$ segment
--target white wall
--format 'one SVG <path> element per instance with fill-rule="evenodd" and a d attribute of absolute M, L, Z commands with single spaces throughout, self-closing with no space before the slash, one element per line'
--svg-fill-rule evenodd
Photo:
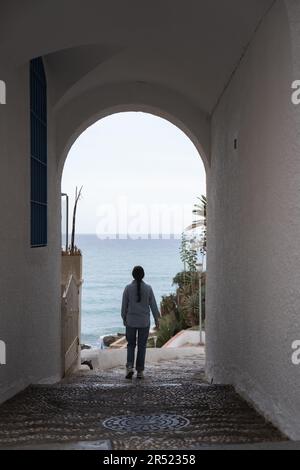
<path fill-rule="evenodd" d="M 13 71 L 1 67 L 1 78 L 7 82 L 7 104 L 0 107 L 0 152 L 1 156 L 0 177 L 1 220 L 0 241 L 0 340 L 5 341 L 7 348 L 7 364 L 0 367 L 0 403 L 31 383 L 43 380 L 54 380 L 60 377 L 61 368 L 60 357 L 60 320 L 59 297 L 60 271 L 57 262 L 53 256 L 54 250 L 60 250 L 59 229 L 56 218 L 59 191 L 56 163 L 53 153 L 53 129 L 50 112 L 49 121 L 49 198 L 51 210 L 49 214 L 49 224 L 52 228 L 49 232 L 49 243 L 47 248 L 30 249 L 30 148 L 29 137 L 30 129 L 29 116 L 29 69 L 27 64 Z"/>
<path fill-rule="evenodd" d="M 291 364 L 291 342 L 300 337 L 300 249 L 300 111 L 290 104 L 291 81 L 300 78 L 300 16 L 298 0 L 278 0 L 258 31 L 213 116 L 211 168 L 208 173 L 209 191 L 209 241 L 207 311 L 207 372 L 215 381 L 233 383 L 292 437 L 300 438 L 300 399 L 299 392 L 300 368 Z M 26 64 L 28 57 L 89 42 L 102 43 L 104 31 L 92 9 L 84 9 L 92 36 L 73 21 L 67 24 L 74 29 L 71 35 L 62 16 L 55 35 L 46 9 L 35 9 L 35 14 L 43 13 L 38 42 L 34 34 L 20 34 L 20 27 L 27 31 L 36 31 L 24 19 L 21 10 L 16 21 L 5 21 L 5 39 L 0 46 L 0 79 L 7 82 L 7 105 L 0 105 L 0 185 L 1 211 L 0 246 L 0 339 L 7 343 L 7 366 L 0 366 L 0 402 L 32 382 L 58 378 L 60 374 L 60 256 L 60 171 L 67 146 L 80 129 L 80 124 L 85 125 L 111 106 L 127 104 L 153 106 L 174 116 L 188 128 L 202 143 L 204 149 L 210 147 L 209 124 L 206 118 L 236 60 L 270 1 L 239 2 L 231 0 L 231 8 L 224 4 L 216 22 L 210 2 L 206 2 L 205 14 L 200 17 L 186 9 L 176 14 L 176 24 L 184 27 L 179 36 L 177 28 L 173 28 L 168 47 L 164 43 L 170 15 L 150 30 L 159 47 L 144 47 L 142 23 L 138 32 L 127 26 L 132 52 L 133 76 L 121 78 L 133 85 L 114 88 L 122 72 L 129 70 L 125 47 L 125 57 L 105 75 L 101 67 L 98 72 L 111 91 L 102 109 L 98 108 L 103 100 L 104 84 L 98 89 L 98 76 L 85 87 L 79 84 L 73 98 L 58 109 L 55 117 L 58 128 L 57 148 L 51 113 L 49 119 L 49 241 L 48 248 L 30 249 L 30 219 L 29 76 L 28 65 L 23 65 L 11 72 L 2 64 Z M 116 28 L 120 44 L 124 44 L 123 16 L 120 23 L 110 23 L 105 19 L 105 37 L 108 45 L 114 44 Z M 167 81 L 182 77 L 171 93 L 166 83 L 160 84 L 161 64 L 167 65 Z M 137 87 L 141 77 L 146 83 L 159 83 L 158 90 L 146 84 L 146 101 Z M 140 77 L 141 61 L 151 67 Z M 174 40 L 188 41 L 174 49 Z M 233 149 L 234 138 L 238 138 L 238 150 Z M 205 23 L 205 28 L 199 28 L 198 17 Z M 81 10 L 75 18 L 82 25 Z M 153 50 L 158 60 L 151 63 Z M 170 63 L 174 50 L 179 52 Z M 224 28 L 218 28 L 222 18 Z M 182 22 L 184 12 L 189 16 Z M 57 19 L 55 8 L 51 13 Z M 289 32 L 287 12 L 291 26 Z"/>
<path fill-rule="evenodd" d="M 207 301 L 207 372 L 215 382 L 232 383 L 290 437 L 300 439 L 300 368 L 291 363 L 291 343 L 300 337 L 300 136 L 299 112 L 291 103 L 291 84 L 294 79 L 291 41 L 300 40 L 290 35 L 284 2 L 278 1 L 262 24 L 213 116 L 211 168 L 209 175 L 209 267 Z M 238 138 L 238 149 L 234 150 L 234 138 Z M 295 6 L 295 1 L 287 1 L 289 7 Z"/>

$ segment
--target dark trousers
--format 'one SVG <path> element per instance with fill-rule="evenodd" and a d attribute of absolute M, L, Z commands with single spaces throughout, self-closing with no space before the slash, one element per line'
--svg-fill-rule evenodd
<path fill-rule="evenodd" d="M 146 347 L 149 334 L 149 327 L 145 328 L 137 328 L 126 326 L 126 338 L 128 343 L 127 348 L 127 367 L 134 367 L 135 357 L 135 352 L 136 344 L 138 347 L 136 362 L 136 371 L 143 371 L 145 365 Z"/>

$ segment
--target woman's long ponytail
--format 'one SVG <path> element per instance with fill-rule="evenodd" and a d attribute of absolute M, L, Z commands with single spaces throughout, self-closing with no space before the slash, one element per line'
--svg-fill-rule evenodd
<path fill-rule="evenodd" d="M 141 301 L 141 284 L 143 279 L 145 275 L 144 269 L 140 266 L 137 266 L 133 269 L 132 274 L 133 278 L 137 281 L 137 300 L 139 304 Z"/>
<path fill-rule="evenodd" d="M 137 280 L 137 294 L 138 302 L 141 302 L 141 280 Z"/>

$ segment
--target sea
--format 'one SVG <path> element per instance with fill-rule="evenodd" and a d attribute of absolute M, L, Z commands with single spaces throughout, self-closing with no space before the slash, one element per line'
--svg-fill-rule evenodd
<path fill-rule="evenodd" d="M 131 272 L 134 266 L 139 265 L 143 266 L 146 274 L 144 280 L 152 286 L 159 306 L 162 296 L 175 292 L 175 286 L 172 285 L 174 276 L 182 270 L 182 263 L 180 259 L 180 237 L 162 239 L 146 237 L 140 239 L 134 238 L 99 238 L 95 235 L 78 234 L 76 238 L 76 244 L 82 252 L 83 258 L 82 320 L 81 329 L 81 342 L 94 347 L 101 347 L 103 336 L 111 334 L 121 333 L 125 331 L 121 317 L 121 304 L 123 291 L 126 285 L 132 282 Z"/>

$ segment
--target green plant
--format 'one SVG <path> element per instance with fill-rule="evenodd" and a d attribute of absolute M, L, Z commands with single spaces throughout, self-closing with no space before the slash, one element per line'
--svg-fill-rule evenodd
<path fill-rule="evenodd" d="M 185 297 L 181 308 L 185 322 L 188 326 L 189 327 L 195 326 L 199 324 L 199 291 L 194 293 L 190 295 Z"/>
<path fill-rule="evenodd" d="M 178 323 L 180 327 L 180 331 L 188 329 L 190 325 L 189 324 L 186 314 L 181 305 L 181 307 L 178 307 Z"/>
<path fill-rule="evenodd" d="M 184 266 L 184 270 L 186 270 L 185 267 L 186 263 L 188 242 L 187 237 L 185 233 L 182 233 L 181 239 L 180 256 L 182 263 L 183 261 Z"/>
<path fill-rule="evenodd" d="M 156 343 L 158 348 L 162 347 L 165 344 L 175 335 L 180 331 L 181 331 L 181 326 L 177 319 L 176 318 L 175 314 L 170 314 L 161 318 L 160 325 L 157 336 L 157 343 Z"/>
<path fill-rule="evenodd" d="M 189 231 L 194 230 L 197 228 L 201 228 L 201 231 L 198 243 L 196 244 L 200 245 L 200 250 L 199 250 L 202 255 L 205 255 L 207 250 L 207 197 L 203 195 L 200 197 L 198 197 L 199 203 L 195 204 L 194 207 L 193 214 L 199 217 L 185 230 Z"/>
<path fill-rule="evenodd" d="M 167 296 L 163 296 L 162 299 L 160 306 L 161 315 L 164 316 L 175 312 L 177 308 L 177 306 L 176 295 L 172 294 L 171 294 Z"/>
<path fill-rule="evenodd" d="M 147 341 L 147 348 L 155 348 L 155 341 L 154 337 L 149 337 Z"/>
<path fill-rule="evenodd" d="M 199 322 L 199 272 L 182 272 L 177 274 L 173 280 L 173 284 L 178 285 L 177 294 L 177 311 L 182 323 L 183 328 L 195 325 Z M 205 273 L 202 273 L 202 279 L 201 283 L 202 287 L 202 319 L 204 322 L 205 316 L 205 291 L 206 277 Z"/>
<path fill-rule="evenodd" d="M 177 285 L 176 296 L 172 295 L 163 297 L 161 304 L 162 317 L 157 339 L 157 346 L 161 347 L 178 332 L 185 329 L 199 325 L 199 273 L 197 269 L 198 254 L 197 251 L 204 257 L 206 253 L 206 226 L 207 200 L 205 196 L 201 196 L 199 203 L 195 204 L 195 208 L 193 214 L 198 216 L 198 220 L 195 220 L 187 230 L 193 230 L 200 227 L 202 228 L 200 235 L 194 235 L 191 239 L 184 233 L 182 234 L 180 252 L 180 257 L 183 264 L 183 271 L 177 274 L 173 280 L 173 285 Z M 206 276 L 202 272 L 201 281 L 202 302 L 201 309 L 203 322 L 205 318 L 205 290 Z"/>
<path fill-rule="evenodd" d="M 193 287 L 197 285 L 198 280 L 198 276 L 197 272 L 194 271 L 190 272 L 183 272 L 185 271 L 178 273 L 173 279 L 173 285 L 177 285 L 179 289 L 184 290 L 189 290 L 193 283 Z"/>
<path fill-rule="evenodd" d="M 184 266 L 184 271 L 195 272 L 197 269 L 197 252 L 193 247 L 193 240 L 188 239 L 185 233 L 182 234 L 180 253 L 181 261 L 183 262 Z"/>

